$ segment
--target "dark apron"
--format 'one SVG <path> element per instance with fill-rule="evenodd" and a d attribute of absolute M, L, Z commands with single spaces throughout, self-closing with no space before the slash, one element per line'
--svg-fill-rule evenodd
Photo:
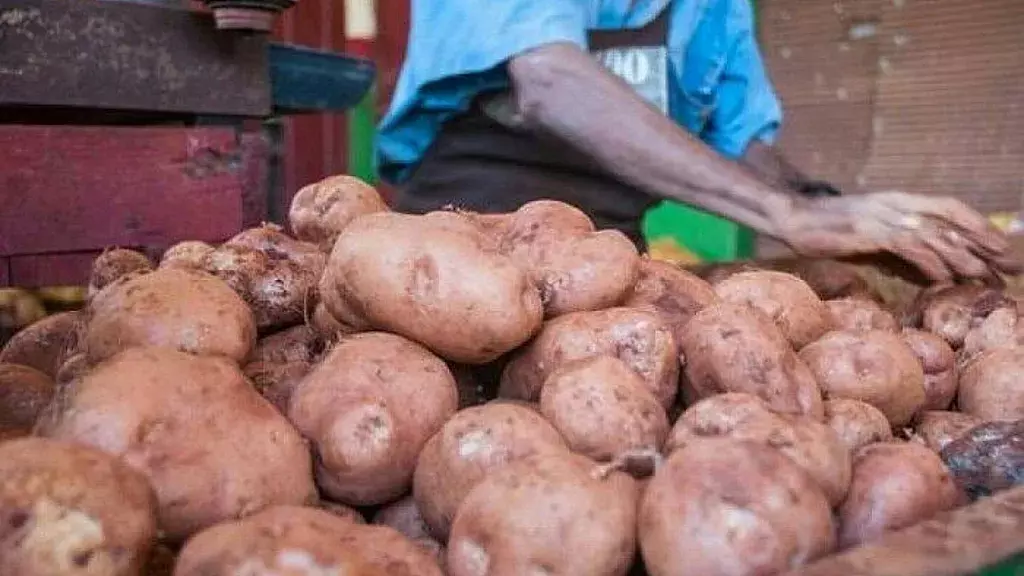
<path fill-rule="evenodd" d="M 492 107 L 494 95 L 486 95 L 476 100 L 468 111 L 447 122 L 408 181 L 398 192 L 395 207 L 399 211 L 420 214 L 450 206 L 485 213 L 510 212 L 533 200 L 554 199 L 577 206 L 590 216 L 598 228 L 613 228 L 623 231 L 641 250 L 645 249 L 641 229 L 642 215 L 658 201 L 644 192 L 621 182 L 585 155 L 554 139 L 517 129 L 498 121 Z M 629 83 L 654 106 L 667 114 L 667 23 L 669 10 L 665 9 L 656 20 L 639 30 L 589 31 L 589 43 L 597 58 L 611 70 Z"/>

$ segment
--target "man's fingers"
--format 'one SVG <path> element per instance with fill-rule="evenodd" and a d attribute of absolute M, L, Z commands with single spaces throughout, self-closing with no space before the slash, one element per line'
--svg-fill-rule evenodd
<path fill-rule="evenodd" d="M 926 276 L 934 282 L 944 282 L 952 279 L 952 273 L 944 261 L 935 252 L 912 236 L 906 235 L 896 239 L 890 248 L 891 252 L 913 264 Z"/>
<path fill-rule="evenodd" d="M 911 196 L 909 201 L 914 210 L 948 222 L 959 229 L 968 239 L 993 252 L 998 253 L 1005 252 L 1009 247 L 1009 243 L 1004 234 L 997 229 L 988 219 L 961 201 L 954 198 L 944 197 L 939 198 L 924 196 Z"/>
<path fill-rule="evenodd" d="M 986 276 L 991 273 L 989 266 L 981 259 L 974 255 L 967 247 L 967 243 L 954 231 L 933 230 L 922 233 L 920 237 L 922 244 L 939 256 L 952 271 L 961 276 L 969 278 L 978 278 Z"/>

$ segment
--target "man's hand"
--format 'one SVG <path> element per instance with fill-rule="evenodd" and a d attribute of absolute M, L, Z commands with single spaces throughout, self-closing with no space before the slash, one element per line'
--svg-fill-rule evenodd
<path fill-rule="evenodd" d="M 998 273 L 1018 273 L 1022 267 L 1008 255 L 1009 243 L 1004 234 L 994 228 L 988 220 L 962 202 L 952 198 L 920 196 L 896 192 L 883 192 L 857 196 L 821 198 L 795 203 L 790 214 L 778 224 L 781 238 L 797 253 L 808 256 L 848 256 L 882 252 L 889 252 L 913 264 L 934 281 L 946 281 L 956 277 L 983 278 Z"/>

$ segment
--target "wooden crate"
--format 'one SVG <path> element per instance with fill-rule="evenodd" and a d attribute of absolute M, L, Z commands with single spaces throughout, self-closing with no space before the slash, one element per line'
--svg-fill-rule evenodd
<path fill-rule="evenodd" d="M 265 218 L 268 145 L 259 133 L 243 133 L 228 127 L 192 128 L 83 127 L 2 125 L 0 131 L 0 223 L 0 285 L 37 286 L 85 283 L 90 260 L 100 251 L 115 246 L 138 248 L 155 253 L 184 238 L 218 242 Z"/>

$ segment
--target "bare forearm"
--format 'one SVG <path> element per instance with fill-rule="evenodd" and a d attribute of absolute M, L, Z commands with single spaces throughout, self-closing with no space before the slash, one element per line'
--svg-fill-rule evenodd
<path fill-rule="evenodd" d="M 795 199 L 779 191 L 739 165 L 724 158 L 687 133 L 640 98 L 624 83 L 606 71 L 588 54 L 574 46 L 557 44 L 543 47 L 512 59 L 509 69 L 518 105 L 525 123 L 532 128 L 549 132 L 593 157 L 608 170 L 623 180 L 655 196 L 679 201 L 705 209 L 741 223 L 768 235 L 779 236 L 779 226 Z"/>
<path fill-rule="evenodd" d="M 757 140 L 751 142 L 740 162 L 744 166 L 766 183 L 780 190 L 794 193 L 802 186 L 812 181 L 805 174 L 789 162 L 778 150 Z"/>

